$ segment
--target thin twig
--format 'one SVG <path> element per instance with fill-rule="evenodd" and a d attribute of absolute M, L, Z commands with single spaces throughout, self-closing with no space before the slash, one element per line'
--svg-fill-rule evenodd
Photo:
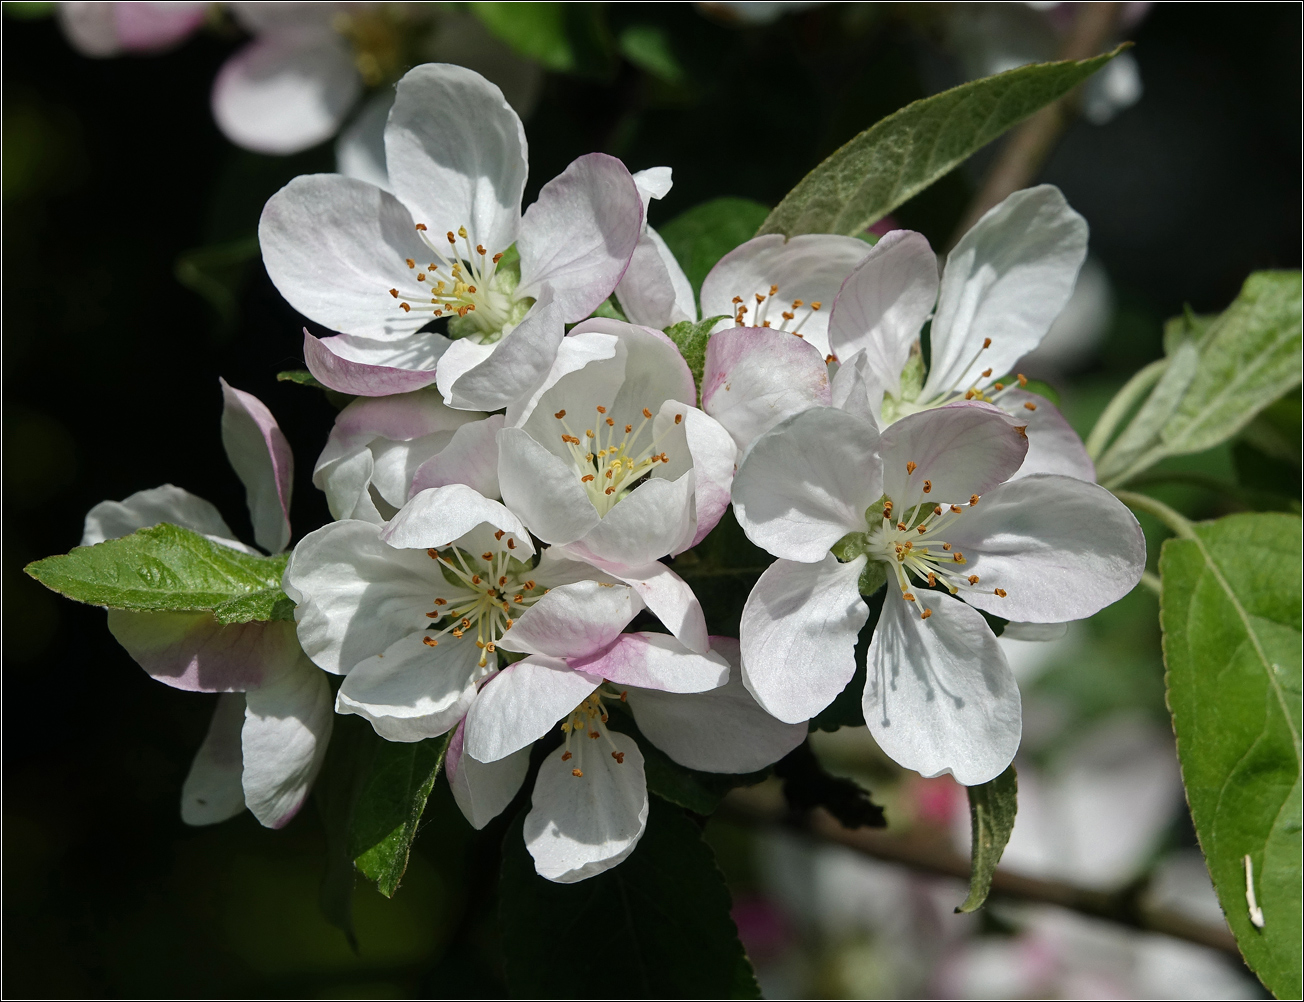
<path fill-rule="evenodd" d="M 1054 905 L 1092 917 L 1193 942 L 1240 958 L 1234 937 L 1226 926 L 1214 926 L 1169 909 L 1146 906 L 1141 899 L 1141 887 L 1131 887 L 1118 892 L 1099 891 L 1060 881 L 1033 878 L 998 868 L 994 875 L 990 894 L 995 897 Z M 822 842 L 841 845 L 882 861 L 900 864 L 923 872 L 969 881 L 970 862 L 958 853 L 928 840 L 906 838 L 873 828 L 846 829 L 822 808 L 812 811 L 804 821 L 768 810 L 751 797 L 730 795 L 717 814 L 719 818 L 760 826 L 786 826 Z"/>
<path fill-rule="evenodd" d="M 948 250 L 988 210 L 1016 191 L 1028 186 L 1032 182 L 1061 135 L 1077 114 L 1078 89 L 1038 111 L 1011 134 L 988 171 L 982 187 L 973 200 L 948 244 Z M 1080 4 L 1073 28 L 1058 57 L 1063 60 L 1082 60 L 1098 55 L 1114 31 L 1120 2 Z"/>

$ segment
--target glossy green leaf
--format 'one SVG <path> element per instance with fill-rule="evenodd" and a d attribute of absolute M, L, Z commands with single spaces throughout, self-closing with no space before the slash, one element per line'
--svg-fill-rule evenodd
<path fill-rule="evenodd" d="M 769 209 L 757 202 L 740 198 L 725 197 L 712 200 L 690 209 L 657 229 L 689 279 L 695 295 L 699 295 L 702 282 L 721 257 L 754 236 L 757 229 L 769 214 Z"/>
<path fill-rule="evenodd" d="M 689 367 L 700 397 L 700 390 L 705 361 L 706 350 L 712 327 L 722 319 L 727 319 L 726 315 L 716 315 L 697 322 L 683 321 L 666 329 L 665 333 L 676 344 Z"/>
<path fill-rule="evenodd" d="M 603 75 L 612 68 L 612 58 L 599 5 L 552 2 L 474 2 L 469 4 L 470 9 L 491 32 L 521 55 L 538 62 L 547 69 L 559 72 L 588 75 Z"/>
<path fill-rule="evenodd" d="M 966 84 L 915 102 L 884 118 L 842 146 L 800 181 L 763 222 L 758 233 L 780 233 L 790 236 L 806 233 L 858 234 L 961 164 L 964 160 L 1016 124 L 1074 89 L 1123 49 L 1085 60 L 1027 65 Z"/>
<path fill-rule="evenodd" d="M 730 894 L 697 825 L 678 808 L 653 795 L 645 833 L 632 854 L 613 869 L 573 884 L 555 884 L 538 876 L 523 839 L 524 810 L 505 835 L 499 893 L 499 926 L 505 945 L 508 986 L 515 997 L 568 998 L 583 994 L 584 986 L 596 986 L 606 998 L 760 998 L 760 991 L 730 915 Z"/>
<path fill-rule="evenodd" d="M 281 578 L 289 556 L 262 557 L 248 554 L 216 543 L 190 530 L 166 523 L 140 530 L 130 535 L 34 562 L 25 567 L 27 573 L 50 589 L 79 602 L 124 610 L 211 612 L 221 624 L 293 618 L 293 604 L 281 590 Z"/>
<path fill-rule="evenodd" d="M 957 908 L 956 912 L 973 912 L 984 903 L 990 890 L 993 875 L 1009 839 L 1014 825 L 1017 808 L 1017 777 L 1015 768 L 1012 763 L 999 777 L 987 783 L 967 788 L 971 819 L 971 873 L 969 894 L 964 902 Z"/>
<path fill-rule="evenodd" d="M 1301 997 L 1301 786 L 1300 782 L 1301 618 L 1301 529 L 1298 517 L 1275 513 L 1236 514 L 1193 527 L 1193 537 L 1166 540 L 1161 555 L 1161 617 L 1168 697 L 1190 810 L 1221 905 L 1247 963 L 1278 998 Z M 1252 863 L 1256 904 L 1262 911 L 1262 928 L 1252 921 L 1247 894 L 1246 856 Z"/>

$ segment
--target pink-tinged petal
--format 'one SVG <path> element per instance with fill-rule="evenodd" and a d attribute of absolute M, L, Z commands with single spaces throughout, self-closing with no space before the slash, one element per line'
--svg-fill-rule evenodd
<path fill-rule="evenodd" d="M 863 556 L 843 565 L 830 554 L 815 564 L 779 559 L 763 573 L 746 601 L 739 625 L 744 686 L 767 712 L 788 724 L 808 720 L 831 703 L 851 679 L 855 671 L 854 646 L 870 612 L 859 594 L 858 580 L 866 561 Z"/>
<path fill-rule="evenodd" d="M 144 53 L 162 52 L 175 47 L 203 26 L 209 16 L 210 4 L 206 2 L 118 2 L 112 4 L 118 37 L 124 51 Z"/>
<path fill-rule="evenodd" d="M 718 523 L 730 501 L 730 493 L 738 452 L 735 442 L 724 427 L 700 410 L 673 400 L 666 400 L 654 419 L 653 430 L 654 438 L 661 442 L 661 450 L 668 455 L 668 461 L 656 467 L 654 477 L 675 480 L 692 469 L 694 476 L 694 493 L 696 517 L 696 531 L 676 553 L 698 544 Z"/>
<path fill-rule="evenodd" d="M 370 397 L 380 397 L 417 391 L 436 382 L 436 364 L 450 347 L 448 339 L 438 333 L 430 332 L 395 341 L 380 341 L 347 335 L 318 339 L 304 330 L 304 356 L 307 367 L 317 380 L 338 392 Z"/>
<path fill-rule="evenodd" d="M 220 129 L 234 144 L 262 154 L 287 155 L 313 147 L 334 135 L 362 92 L 362 85 L 347 42 L 328 28 L 304 27 L 279 30 L 255 39 L 226 61 L 215 78 L 211 98 L 212 112 Z"/>
<path fill-rule="evenodd" d="M 448 363 L 441 361 L 439 383 L 448 404 L 457 408 L 477 410 L 495 410 L 507 407 L 544 377 L 551 367 L 565 333 L 563 318 L 564 307 L 551 299 L 551 290 L 545 290 L 525 318 L 498 342 L 491 346 L 492 351 L 463 369 L 461 363 L 463 350 L 456 341 L 447 355 Z M 478 350 L 467 355 L 468 359 L 480 354 L 485 346 L 474 346 Z M 454 374 L 447 369 L 455 360 L 460 371 Z"/>
<path fill-rule="evenodd" d="M 462 755 L 466 723 L 464 719 L 454 734 L 445 757 L 445 769 L 455 801 L 472 827 L 479 831 L 510 805 L 523 783 L 529 769 L 530 747 L 524 747 L 517 752 L 491 763 L 483 763 L 468 755 Z"/>
<path fill-rule="evenodd" d="M 782 758 L 806 739 L 807 722 L 785 723 L 767 713 L 748 692 L 742 682 L 739 641 L 731 638 L 711 637 L 712 654 L 724 656 L 730 666 L 726 684 L 700 693 L 669 693 L 650 688 L 635 688 L 628 690 L 627 702 L 644 736 L 682 766 L 703 771 L 739 774 L 756 771 Z"/>
<path fill-rule="evenodd" d="M 246 693 L 246 713 L 242 734 L 244 802 L 262 825 L 279 829 L 288 823 L 302 806 L 322 765 L 333 726 L 332 693 L 325 674 L 303 656 L 293 669 L 269 684 Z"/>
<path fill-rule="evenodd" d="M 804 340 L 772 329 L 732 327 L 716 332 L 708 342 L 701 394 L 703 409 L 731 433 L 740 450 L 746 450 L 754 440 L 789 416 L 815 406 L 828 406 L 831 400 L 827 364 L 817 350 Z"/>
<path fill-rule="evenodd" d="M 833 305 L 829 323 L 830 350 L 843 362 L 864 351 L 874 385 L 869 402 L 874 414 L 881 408 L 883 390 L 895 391 L 912 347 L 936 302 L 939 283 L 936 258 L 925 237 L 912 231 L 896 230 L 884 236 L 845 281 Z"/>
<path fill-rule="evenodd" d="M 93 507 L 85 517 L 83 534 L 80 545 L 87 546 L 128 535 L 140 529 L 166 522 L 192 530 L 215 540 L 244 549 L 235 539 L 235 535 L 211 503 L 170 483 L 159 487 L 134 493 L 122 501 L 103 501 Z"/>
<path fill-rule="evenodd" d="M 759 327 L 767 320 L 776 328 L 786 323 L 787 330 L 798 330 L 823 360 L 830 352 L 827 329 L 831 307 L 844 280 L 871 250 L 870 245 L 856 238 L 829 234 L 806 234 L 787 239 L 777 233 L 751 239 L 721 258 L 703 281 L 700 298 L 703 317 L 722 315 L 733 316 L 745 305 L 744 322 Z M 785 321 L 781 314 L 785 311 L 795 313 L 794 321 Z M 758 294 L 768 301 L 761 307 L 754 298 Z M 732 298 L 741 297 L 745 302 L 736 305 Z M 774 296 L 769 298 L 770 287 L 777 286 Z M 795 300 L 802 300 L 802 306 L 793 308 Z"/>
<path fill-rule="evenodd" d="M 612 400 L 619 389 L 624 370 L 621 361 L 621 342 L 619 337 L 596 332 L 588 333 L 571 331 L 561 342 L 549 370 L 536 386 L 524 393 L 505 409 L 507 427 L 524 427 L 541 405 L 544 413 L 555 414 L 558 409 L 591 406 L 591 400 L 572 399 L 566 390 L 578 390 L 577 381 L 564 378 L 585 369 L 582 387 L 591 396 L 596 394 Z M 569 459 L 569 452 L 559 446 L 552 450 L 562 459 Z M 546 433 L 543 440 L 550 444 L 560 441 Z M 555 427 L 548 430 L 553 434 L 558 433 Z"/>
<path fill-rule="evenodd" d="M 521 257 L 521 295 L 540 297 L 549 288 L 566 322 L 576 322 L 587 316 L 612 293 L 624 273 L 640 237 L 644 213 L 638 189 L 627 168 L 617 159 L 601 152 L 582 155 L 541 189 L 538 200 L 523 214 L 517 246 Z"/>
<path fill-rule="evenodd" d="M 381 538 L 392 547 L 411 549 L 444 548 L 483 524 L 487 524 L 515 538 L 517 545 L 515 549 L 523 560 L 533 555 L 534 549 L 529 534 L 519 519 L 500 502 L 485 498 L 468 485 L 452 484 L 421 491 L 410 500 L 381 533 Z"/>
<path fill-rule="evenodd" d="M 394 340 L 414 333 L 433 318 L 429 311 L 401 309 L 404 302 L 419 304 L 429 299 L 405 262 L 425 263 L 430 252 L 419 239 L 408 209 L 392 195 L 366 182 L 333 173 L 298 176 L 267 201 L 259 221 L 259 242 L 268 275 L 283 297 L 299 312 L 330 329 L 361 338 Z"/>
<path fill-rule="evenodd" d="M 641 567 L 687 548 L 696 530 L 696 520 L 693 473 L 686 473 L 675 481 L 655 477 L 646 480 L 613 506 L 609 512 L 587 533 L 568 547 L 571 552 L 585 559 L 600 561 L 606 566 L 628 568 Z"/>
<path fill-rule="evenodd" d="M 1087 222 L 1069 207 L 1060 190 L 1048 184 L 1017 191 L 986 213 L 961 239 L 949 255 L 942 277 L 936 316 L 931 326 L 931 368 L 920 399 L 927 400 L 949 392 L 963 392 L 976 382 L 984 382 L 983 371 L 1008 372 L 1022 356 L 1037 347 L 1070 298 L 1087 250 Z"/>
<path fill-rule="evenodd" d="M 999 405 L 1013 416 L 1017 424 L 1025 425 L 1028 444 L 1028 451 L 1023 463 L 1011 479 L 1016 479 L 1036 473 L 1059 474 L 1092 482 L 1096 480 L 1094 464 L 1086 451 L 1083 441 L 1069 424 L 1057 407 L 1045 398 L 1019 389 L 1010 389 L 1001 394 Z M 1036 410 L 1029 410 L 1025 405 L 1031 403 Z"/>
<path fill-rule="evenodd" d="M 521 429 L 505 428 L 498 433 L 499 461 L 499 481 L 505 503 L 521 517 L 530 530 L 546 542 L 557 544 L 570 543 L 586 535 L 601 519 L 578 478 L 570 467 Z"/>
<path fill-rule="evenodd" d="M 557 658 L 584 657 L 606 649 L 644 606 L 636 591 L 627 585 L 587 580 L 556 586 L 541 577 L 549 591 L 519 616 L 497 645 L 506 650 Z"/>
<path fill-rule="evenodd" d="M 649 805 L 643 757 L 634 739 L 620 732 L 610 732 L 610 745 L 605 741 L 573 741 L 574 754 L 568 760 L 562 747 L 550 754 L 541 765 L 532 795 L 532 808 L 524 822 L 524 839 L 540 876 L 557 883 L 575 883 L 614 867 L 633 852 L 645 829 Z"/>
<path fill-rule="evenodd" d="M 289 444 L 269 409 L 252 394 L 234 388 L 219 378 L 224 398 L 224 406 L 221 423 L 222 442 L 228 459 L 244 486 L 256 542 L 270 553 L 279 553 L 288 546 L 291 535 L 289 512 L 293 482 L 293 457 Z"/>
<path fill-rule="evenodd" d="M 836 367 L 831 382 L 831 400 L 832 406 L 855 416 L 878 429 L 881 416 L 882 386 L 872 370 L 867 354 L 861 350 Z"/>
<path fill-rule="evenodd" d="M 417 392 L 381 397 L 370 397 L 354 400 L 337 415 L 328 442 L 343 442 L 349 444 L 363 444 L 379 438 L 395 441 L 411 441 L 441 432 L 453 432 L 462 426 L 483 416 L 447 407 L 435 389 L 429 388 Z"/>
<path fill-rule="evenodd" d="M 896 511 L 903 513 L 921 502 L 951 503 L 966 502 L 974 494 L 981 495 L 1007 480 L 1021 466 L 1028 448 L 1027 439 L 1021 435 L 1008 415 L 994 406 L 978 403 L 960 403 L 911 414 L 889 426 L 879 439 L 883 468 L 883 491 L 894 503 Z"/>
<path fill-rule="evenodd" d="M 689 650 L 672 637 L 664 634 L 643 632 L 624 634 L 606 649 L 585 657 L 569 657 L 568 662 L 573 669 L 605 679 L 619 686 L 635 686 L 644 689 L 675 693 L 698 693 L 723 685 L 729 677 L 728 664 L 724 657 L 714 652 L 700 654 Z"/>
<path fill-rule="evenodd" d="M 467 423 L 458 428 L 451 440 L 439 453 L 424 462 L 417 470 L 412 480 L 410 490 L 413 496 L 424 490 L 454 484 L 465 484 L 487 498 L 499 497 L 497 433 L 504 425 L 503 415 L 491 415 L 485 419 Z"/>
<path fill-rule="evenodd" d="M 1145 540 L 1133 514 L 1105 488 L 1074 478 L 1039 473 L 1007 483 L 983 495 L 978 504 L 945 529 L 946 539 L 966 557 L 966 572 L 979 576 L 979 586 L 961 591 L 962 597 L 971 605 L 1007 619 L 1028 623 L 1057 623 L 1085 618 L 1123 597 L 1137 585 L 1145 566 Z"/>
<path fill-rule="evenodd" d="M 758 439 L 742 461 L 732 486 L 735 515 L 750 540 L 784 559 L 811 562 L 822 560 L 832 545 L 850 531 L 865 531 L 865 511 L 881 497 L 882 487 L 875 453 L 880 437 L 869 423 L 837 409 L 821 407 L 800 412 Z"/>
<path fill-rule="evenodd" d="M 695 396 L 696 389 L 690 369 L 674 342 L 660 330 L 607 318 L 594 317 L 574 327 L 571 335 L 590 332 L 610 335 L 619 339 L 619 348 L 624 354 L 624 382 L 616 398 L 609 404 L 615 417 L 618 412 L 638 413 L 645 407 L 655 410 L 667 399 L 691 401 Z"/>
<path fill-rule="evenodd" d="M 464 753 L 484 763 L 495 762 L 532 743 L 552 730 L 554 726 L 589 696 L 602 682 L 601 677 L 573 670 L 560 660 L 532 655 L 505 668 L 482 688 L 467 714 Z"/>
<path fill-rule="evenodd" d="M 346 677 L 336 696 L 335 712 L 356 714 L 368 720 L 378 735 L 390 741 L 413 742 L 446 733 L 461 720 L 476 697 L 476 681 L 483 671 L 477 666 L 481 653 L 470 638 L 457 639 L 447 634 L 434 648 L 423 643 L 427 635 L 415 632 L 393 643 L 383 653 L 359 663 Z M 488 669 L 492 671 L 495 655 L 488 655 Z"/>
<path fill-rule="evenodd" d="M 241 742 L 241 734 L 245 718 L 245 697 L 243 693 L 225 693 L 219 697 L 205 740 L 196 754 L 183 785 L 181 795 L 181 816 L 184 823 L 196 826 L 215 824 L 239 814 L 246 807 L 241 780 L 243 768 Z"/>
<path fill-rule="evenodd" d="M 300 655 L 293 623 L 278 621 L 220 625 L 210 613 L 108 611 L 108 626 L 114 637 L 151 677 L 175 688 L 199 692 L 245 691 L 270 683 L 293 668 Z"/>
<path fill-rule="evenodd" d="M 655 561 L 639 567 L 624 566 L 617 562 L 590 560 L 582 562 L 587 566 L 597 567 L 619 580 L 633 587 L 646 606 L 661 622 L 677 640 L 696 653 L 705 653 L 709 648 L 707 629 L 701 605 L 689 585 L 665 564 Z M 567 554 L 575 553 L 572 547 L 554 547 L 544 552 L 546 556 L 557 551 Z"/>
<path fill-rule="evenodd" d="M 637 245 L 624 275 L 614 291 L 623 312 L 634 323 L 653 328 L 663 329 L 679 322 L 697 320 L 697 310 L 691 284 L 666 243 L 654 229 L 647 226 Z"/>
<path fill-rule="evenodd" d="M 410 70 L 398 84 L 396 100 L 385 133 L 386 157 L 392 188 L 436 240 L 465 226 L 471 247 L 481 243 L 492 253 L 505 250 L 517 239 L 521 200 L 527 173 L 527 142 L 520 119 L 504 98 L 499 88 L 472 70 L 446 63 L 427 63 Z"/>
<path fill-rule="evenodd" d="M 868 678 L 863 700 L 864 717 L 877 743 L 894 761 L 929 778 L 950 772 L 963 785 L 977 785 L 997 778 L 1012 761 L 1021 737 L 1021 704 L 1017 683 L 990 628 L 979 613 L 948 595 L 933 591 L 917 591 L 917 603 L 906 602 L 891 584 L 868 653 Z M 921 618 L 921 607 L 931 611 L 927 619 Z"/>

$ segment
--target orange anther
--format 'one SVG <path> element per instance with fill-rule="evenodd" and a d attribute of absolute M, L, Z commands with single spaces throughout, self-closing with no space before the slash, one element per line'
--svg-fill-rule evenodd
<path fill-rule="evenodd" d="M 972 494 L 969 500 L 969 503 L 971 507 L 976 505 L 979 500 L 979 495 L 975 494 Z"/>
<path fill-rule="evenodd" d="M 395 287 L 389 290 L 392 297 L 398 299 L 398 291 Z"/>
<path fill-rule="evenodd" d="M 572 775 L 577 778 L 582 778 L 583 773 L 580 769 L 576 768 L 572 770 Z"/>
<path fill-rule="evenodd" d="M 562 761 L 569 761 L 573 756 L 571 752 L 567 751 L 562 755 Z"/>
<path fill-rule="evenodd" d="M 589 474 L 580 478 L 583 483 L 587 483 L 592 481 L 595 479 L 595 475 Z"/>
<path fill-rule="evenodd" d="M 925 620 L 930 617 L 932 613 L 932 609 L 924 609 L 921 614 L 921 620 Z"/>
<path fill-rule="evenodd" d="M 417 223 L 414 228 L 418 231 L 423 231 L 423 232 L 427 230 L 427 226 L 422 223 Z"/>
<path fill-rule="evenodd" d="M 992 342 L 990 337 L 984 339 L 983 349 L 989 348 Z"/>
<path fill-rule="evenodd" d="M 400 308 L 406 312 L 410 312 L 410 305 L 405 302 L 400 303 Z"/>
<path fill-rule="evenodd" d="M 678 425 L 682 422 L 684 414 L 676 414 L 674 424 Z"/>
<path fill-rule="evenodd" d="M 644 417 L 649 419 L 652 417 L 652 413 L 648 408 L 643 408 L 642 413 Z"/>
<path fill-rule="evenodd" d="M 507 541 L 507 546 L 509 550 L 516 549 L 515 539 L 510 536 Z"/>
<path fill-rule="evenodd" d="M 967 578 L 969 585 L 976 585 L 980 579 L 978 575 L 971 575 Z"/>
<path fill-rule="evenodd" d="M 917 464 L 912 461 L 908 461 L 906 465 L 907 473 L 908 475 L 912 475 L 917 468 Z"/>
<path fill-rule="evenodd" d="M 994 591 L 994 594 L 999 597 L 1007 597 L 1007 592 L 1003 589 L 997 587 Z"/>
<path fill-rule="evenodd" d="M 925 480 L 923 489 L 923 493 L 930 493 L 932 488 L 931 481 Z"/>
<path fill-rule="evenodd" d="M 434 637 L 428 636 L 424 636 L 422 639 L 423 644 L 429 647 L 434 647 L 438 646 L 438 641 Z"/>
<path fill-rule="evenodd" d="M 1037 405 L 1030 401 L 1028 401 L 1023 404 L 1024 408 L 1030 411 L 1034 411 L 1037 409 Z"/>

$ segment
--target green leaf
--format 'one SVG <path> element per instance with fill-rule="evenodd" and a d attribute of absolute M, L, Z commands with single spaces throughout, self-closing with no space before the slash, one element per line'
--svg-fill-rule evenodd
<path fill-rule="evenodd" d="M 442 736 L 412 743 L 380 741 L 374 751 L 369 772 L 353 811 L 350 833 L 349 851 L 360 871 L 376 883 L 378 890 L 387 897 L 393 896 L 406 869 L 412 842 L 431 790 L 442 767 L 452 731 Z"/>
<path fill-rule="evenodd" d="M 1301 614 L 1301 529 L 1298 517 L 1274 513 L 1237 514 L 1193 527 L 1193 537 L 1167 539 L 1160 556 L 1161 617 L 1168 697 L 1191 815 L 1223 910 L 1248 965 L 1278 998 L 1299 998 L 1301 990 L 1301 786 L 1300 782 Z M 1252 861 L 1256 900 L 1265 920 L 1261 930 L 1252 923 L 1247 900 L 1246 855 Z"/>
<path fill-rule="evenodd" d="M 340 411 L 357 397 L 352 395 L 341 393 L 326 386 L 319 381 L 307 370 L 289 370 L 277 372 L 277 382 L 289 382 L 322 390 L 330 403 Z"/>
<path fill-rule="evenodd" d="M 293 618 L 293 605 L 281 589 L 281 580 L 289 555 L 266 557 L 251 555 L 213 542 L 190 530 L 164 523 L 118 538 L 31 563 L 25 571 L 47 587 L 71 599 L 88 604 L 135 611 L 172 611 L 211 612 L 221 624 Z"/>
<path fill-rule="evenodd" d="M 523 840 L 524 809 L 505 834 L 499 893 L 499 927 L 505 943 L 507 984 L 515 997 L 566 998 L 581 996 L 585 986 L 599 986 L 605 998 L 760 998 L 760 991 L 730 915 L 730 894 L 698 827 L 678 808 L 653 795 L 645 833 L 630 857 L 606 872 L 572 884 L 556 884 L 538 876 Z"/>
<path fill-rule="evenodd" d="M 1212 322 L 1217 319 L 1216 315 L 1207 315 L 1203 316 L 1195 314 L 1187 304 L 1182 315 L 1172 318 L 1165 323 L 1163 335 L 1164 354 L 1171 357 L 1183 344 L 1193 341 L 1198 347 L 1202 342 Z"/>
<path fill-rule="evenodd" d="M 667 328 L 665 332 L 676 345 L 691 371 L 700 397 L 701 380 L 704 369 L 706 348 L 710 337 L 711 328 L 722 319 L 728 319 L 724 314 L 703 319 L 698 322 L 682 321 Z"/>
<path fill-rule="evenodd" d="M 683 81 L 686 73 L 674 55 L 668 31 L 662 25 L 630 25 L 619 34 L 618 45 L 621 54 L 632 64 L 669 84 L 675 85 Z"/>
<path fill-rule="evenodd" d="M 1169 358 L 1161 376 L 1134 417 L 1097 462 L 1097 476 L 1101 483 L 1109 483 L 1113 478 L 1131 469 L 1143 455 L 1154 449 L 1163 428 L 1178 407 L 1194 379 L 1200 364 L 1200 353 L 1195 340 L 1187 340 L 1176 348 Z"/>
<path fill-rule="evenodd" d="M 864 827 L 886 827 L 886 817 L 883 808 L 872 801 L 870 792 L 852 779 L 834 776 L 827 772 L 816 757 L 808 742 L 804 742 L 773 766 L 775 775 L 783 779 L 783 792 L 790 808 L 797 813 L 804 813 L 816 807 L 823 807 L 846 828 L 853 829 Z"/>
<path fill-rule="evenodd" d="M 1007 844 L 1014 825 L 1017 808 L 1017 776 L 1012 763 L 999 777 L 987 783 L 967 788 L 971 818 L 971 874 L 969 895 L 955 911 L 965 913 L 975 911 L 984 903 L 989 892 L 994 872 Z"/>
<path fill-rule="evenodd" d="M 552 2 L 475 2 L 468 5 L 489 31 L 521 55 L 538 62 L 547 69 L 559 72 L 595 76 L 606 75 L 613 67 L 613 58 L 599 5 Z"/>
<path fill-rule="evenodd" d="M 692 286 L 695 296 L 699 294 L 702 282 L 720 258 L 755 235 L 757 227 L 766 219 L 770 209 L 757 202 L 740 198 L 725 197 L 712 200 L 688 210 L 657 229 L 684 271 Z"/>
<path fill-rule="evenodd" d="M 358 947 L 353 922 L 352 909 L 356 871 L 353 856 L 350 852 L 350 833 L 354 810 L 367 776 L 378 739 L 369 723 L 354 714 L 336 716 L 323 765 L 313 785 L 312 796 L 322 822 L 326 843 L 326 867 L 319 894 L 319 904 L 324 918 L 343 932 L 356 953 Z"/>
<path fill-rule="evenodd" d="M 249 265 L 259 256 L 259 243 L 255 235 L 232 241 L 195 248 L 179 255 L 174 266 L 174 274 L 179 283 L 202 297 L 216 312 L 220 329 L 226 332 L 233 330 L 238 320 L 240 294 Z"/>
<path fill-rule="evenodd" d="M 1032 64 L 966 84 L 907 105 L 853 138 L 815 168 L 782 200 L 760 227 L 758 234 L 859 233 L 960 165 L 967 158 L 1019 122 L 1071 91 L 1123 50 L 1119 49 L 1087 60 Z"/>

